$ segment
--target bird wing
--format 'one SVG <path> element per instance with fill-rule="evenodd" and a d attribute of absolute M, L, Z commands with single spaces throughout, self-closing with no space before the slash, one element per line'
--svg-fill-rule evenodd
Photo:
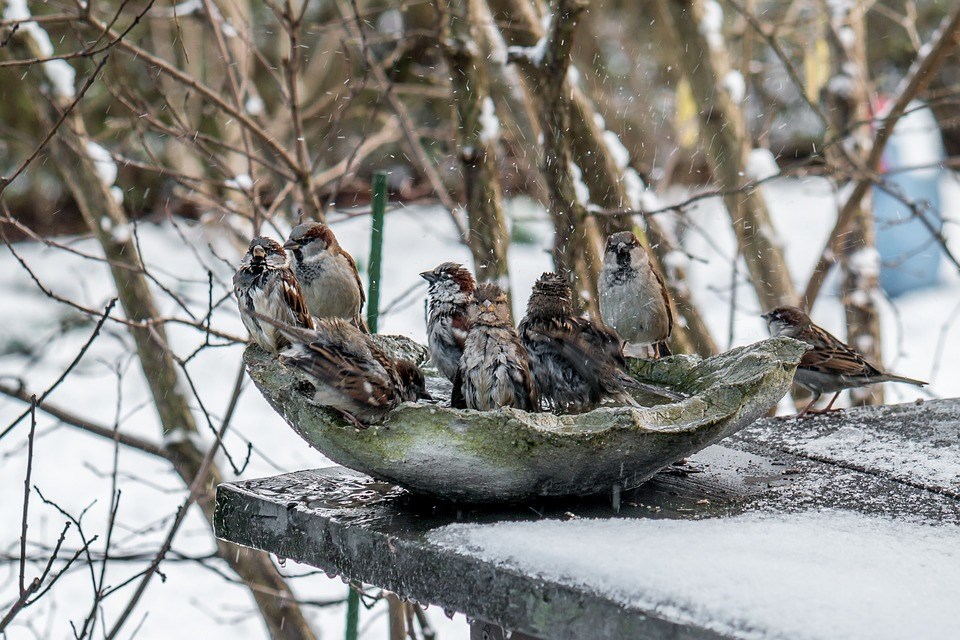
<path fill-rule="evenodd" d="M 865 377 L 882 376 L 883 372 L 870 363 L 861 355 L 831 334 L 816 325 L 811 324 L 806 330 L 809 334 L 806 341 L 816 347 L 805 352 L 799 364 L 800 367 L 822 373 L 853 377 Z"/>
<path fill-rule="evenodd" d="M 312 317 L 308 309 L 300 286 L 298 281 L 291 270 L 286 269 L 280 272 L 281 291 L 285 302 L 287 306 L 291 311 L 295 325 L 299 327 L 314 328 Z"/>
<path fill-rule="evenodd" d="M 377 360 L 365 362 L 357 359 L 350 353 L 342 349 L 337 345 L 315 342 L 307 345 L 301 345 L 284 352 L 284 362 L 289 363 L 320 382 L 340 392 L 356 403 L 378 408 L 387 408 L 396 404 L 398 388 L 393 375 Z"/>

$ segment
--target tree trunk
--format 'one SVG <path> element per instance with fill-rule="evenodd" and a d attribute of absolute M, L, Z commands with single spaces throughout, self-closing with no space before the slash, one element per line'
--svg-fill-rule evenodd
<path fill-rule="evenodd" d="M 165 445 L 175 469 L 187 487 L 192 484 L 201 468 L 205 455 L 196 444 L 198 432 L 196 423 L 180 383 L 178 370 L 168 345 L 164 325 L 152 322 L 159 316 L 137 249 L 130 232 L 130 223 L 110 184 L 103 178 L 103 167 L 94 162 L 89 137 L 79 110 L 74 108 L 48 143 L 52 157 L 79 209 L 88 228 L 101 245 L 116 285 L 118 297 L 128 320 L 141 324 L 130 328 L 142 369 L 163 428 Z M 287 585 L 267 554 L 246 549 L 224 542 L 217 542 L 218 555 L 249 587 L 272 637 L 296 640 L 315 640 L 314 635 Z M 40 118 L 50 129 L 73 99 L 50 90 L 48 96 L 37 92 L 35 99 Z M 212 523 L 214 488 L 223 476 L 216 464 L 209 466 L 206 494 L 198 501 L 208 521 Z M 22 41 L 26 49 L 26 57 L 42 57 L 37 43 L 28 30 Z M 40 64 L 31 67 L 34 86 L 51 87 Z"/>
<path fill-rule="evenodd" d="M 727 194 L 724 199 L 741 252 L 762 307 L 768 309 L 785 304 L 796 304 L 795 290 L 784 259 L 782 248 L 776 239 L 762 195 L 759 190 L 742 191 L 742 179 L 750 147 L 750 141 L 740 105 L 735 103 L 724 86 L 731 69 L 720 31 L 705 21 L 704 0 L 658 0 L 664 7 L 663 13 L 670 16 L 678 45 L 677 56 L 699 108 L 701 139 L 716 182 Z"/>
<path fill-rule="evenodd" d="M 875 247 L 875 236 L 870 193 L 868 192 L 859 203 L 848 234 L 843 237 L 840 259 L 842 276 L 841 295 L 844 304 L 848 343 L 872 362 L 882 367 L 882 346 L 879 317 L 876 305 L 880 259 Z M 852 92 L 845 96 L 828 96 L 834 105 L 846 99 L 846 109 L 829 109 L 830 114 L 846 114 L 847 122 L 835 122 L 834 127 L 847 135 L 848 146 L 862 163 L 867 164 L 872 143 L 872 131 L 865 123 L 871 122 L 870 92 L 866 56 L 866 31 L 865 6 L 851 5 L 840 14 L 832 14 L 833 37 L 829 38 L 832 56 L 831 77 L 849 76 L 850 83 L 837 83 L 852 88 Z M 883 404 L 883 385 L 876 386 L 850 390 L 851 404 L 855 406 Z M 849 45 L 844 44 L 839 36 L 842 29 L 849 29 L 855 36 Z M 841 164 L 842 158 L 830 158 Z"/>
<path fill-rule="evenodd" d="M 507 258 L 509 239 L 502 204 L 502 191 L 496 154 L 501 125 L 491 96 L 485 61 L 478 58 L 481 33 L 476 23 L 475 3 L 483 0 L 447 0 L 443 7 L 441 42 L 450 70 L 457 121 L 459 156 L 466 193 L 466 206 L 469 229 L 468 241 L 474 260 L 478 280 L 497 283 L 509 291 L 509 276 Z"/>
<path fill-rule="evenodd" d="M 611 211 L 641 210 L 641 203 L 634 201 L 627 187 L 627 173 L 634 170 L 626 166 L 618 165 L 605 138 L 595 106 L 579 85 L 570 82 L 569 93 L 561 94 L 561 99 L 569 104 L 572 147 L 572 156 L 583 172 L 583 180 L 589 190 L 593 203 L 600 209 Z M 704 355 L 716 354 L 716 346 L 704 322 L 690 296 L 685 280 L 686 274 L 682 268 L 664 269 L 666 256 L 678 248 L 666 230 L 654 219 L 646 219 L 645 230 L 635 227 L 632 215 L 624 214 L 591 218 L 588 233 L 607 234 L 620 230 L 634 230 L 651 250 L 657 267 L 664 276 L 672 298 L 684 322 L 675 325 L 671 341 L 673 350 L 678 353 L 697 353 Z M 529 0 L 490 0 L 498 15 L 510 15 L 515 32 L 513 43 L 522 46 L 533 46 L 544 35 L 542 26 Z"/>

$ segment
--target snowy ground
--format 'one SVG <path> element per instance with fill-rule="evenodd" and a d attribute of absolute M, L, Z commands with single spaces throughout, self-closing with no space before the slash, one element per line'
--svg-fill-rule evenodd
<path fill-rule="evenodd" d="M 0 293 L 6 320 L 0 327 L 0 377 L 28 379 L 31 392 L 47 388 L 77 353 L 93 327 L 74 310 L 45 298 L 8 250 L 0 253 Z M 154 580 L 133 618 L 145 617 L 138 638 L 203 637 L 265 638 L 247 591 L 194 563 L 164 563 L 165 581 Z M 945 265 L 943 285 L 883 303 L 885 365 L 903 375 L 931 380 L 930 393 L 936 396 L 960 396 L 960 361 L 942 355 L 960 353 L 960 278 Z M 416 274 L 445 260 L 469 261 L 467 249 L 457 243 L 449 218 L 437 209 L 399 209 L 387 215 L 385 236 L 382 333 L 402 333 L 423 341 L 423 282 Z M 159 429 L 137 363 L 130 358 L 130 339 L 118 325 L 109 325 L 73 373 L 48 400 L 105 425 L 119 423 L 121 430 L 157 441 Z M 108 514 L 113 448 L 105 441 L 40 417 L 32 482 L 44 495 L 74 515 L 90 505 L 83 520 L 87 534 L 104 533 Z M 182 499 L 182 484 L 164 463 L 134 451 L 120 450 L 119 462 L 121 497 L 114 547 L 126 552 L 155 551 Z M 191 252 L 172 227 L 144 224 L 138 230 L 144 257 L 199 317 L 207 311 L 207 268 L 214 272 L 215 297 L 227 289 L 233 268 L 212 255 L 208 243 L 231 264 L 239 255 L 218 234 L 184 228 Z M 734 245 L 726 215 L 715 201 L 704 201 L 689 213 L 685 249 L 691 254 L 690 285 L 720 345 L 727 347 L 730 309 L 730 260 Z M 835 197 L 824 180 L 777 180 L 765 187 L 797 283 L 804 283 L 835 215 Z M 256 448 L 243 478 L 327 465 L 327 461 L 295 436 L 248 383 L 244 391 L 226 445 L 234 458 L 242 460 L 249 440 Z M 88 306 L 101 309 L 112 294 L 108 272 L 101 264 L 41 246 L 19 245 L 17 250 L 46 287 Z M 82 621 L 90 593 L 90 576 L 76 571 L 9 630 L 9 638 L 72 637 L 67 620 Z M 511 246 L 510 261 L 517 316 L 521 315 L 531 284 L 549 265 L 549 228 L 538 211 L 523 202 L 514 202 L 514 216 L 530 242 Z M 27 427 L 24 423 L 0 443 L 0 552 L 17 555 Z M 206 349 L 186 369 L 202 390 L 202 399 L 216 420 L 224 411 L 240 365 L 240 346 Z M 731 344 L 744 344 L 766 336 L 753 291 L 740 282 Z M 54 543 L 64 518 L 32 496 L 29 540 L 48 545 Z M 185 555 L 205 555 L 214 548 L 208 528 L 194 512 L 176 539 L 174 550 Z M 369 219 L 361 217 L 334 224 L 342 244 L 355 255 L 362 268 L 367 263 Z M 299 596 L 317 601 L 345 596 L 345 586 L 320 574 L 293 580 Z M 797 523 L 746 519 L 719 526 L 718 536 L 773 536 L 773 525 L 789 528 Z M 311 617 L 326 638 L 343 637 L 343 606 L 309 609 Z M 841 335 L 842 312 L 835 296 L 825 295 L 814 310 L 814 320 Z M 434 608 L 428 612 L 442 640 L 464 639 L 469 634 L 461 616 L 450 622 Z M 177 353 L 186 355 L 204 339 L 192 328 L 169 326 L 171 343 Z M 231 300 L 213 314 L 213 326 L 236 335 L 244 335 Z M 375 613 L 362 613 L 363 638 L 385 638 L 386 622 L 380 606 Z M 0 608 L 15 597 L 16 566 L 0 567 Z M 111 562 L 106 583 L 115 585 L 142 568 L 141 563 Z M 913 400 L 920 393 L 912 387 L 888 386 L 888 402 Z M 0 399 L 0 429 L 24 408 L 18 403 Z M 122 591 L 105 602 L 107 620 L 113 620 L 128 597 Z M 666 546 L 671 534 L 652 525 L 633 534 L 652 536 Z M 959 201 L 960 187 L 945 179 L 944 202 Z M 92 240 L 72 240 L 70 246 L 80 251 L 96 252 Z M 960 253 L 960 237 L 955 224 L 948 226 L 955 252 Z M 310 570 L 287 562 L 286 573 L 303 575 Z M 164 297 L 164 313 L 178 313 L 175 302 Z M 65 545 L 76 549 L 79 540 L 72 535 Z M 837 515 L 841 534 L 850 523 Z M 893 533 L 879 531 L 877 545 Z M 960 221 L 957 210 L 944 214 Z"/>

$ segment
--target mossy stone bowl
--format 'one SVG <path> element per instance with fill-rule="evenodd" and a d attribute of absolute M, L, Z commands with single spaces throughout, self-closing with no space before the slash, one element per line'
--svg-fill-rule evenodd
<path fill-rule="evenodd" d="M 807 346 L 790 338 L 773 338 L 707 358 L 679 355 L 655 361 L 631 360 L 631 373 L 639 380 L 667 386 L 689 396 L 681 401 L 644 407 L 606 406 L 581 414 L 529 413 L 509 408 L 488 412 L 454 409 L 439 404 L 405 403 L 392 412 L 383 423 L 359 430 L 334 411 L 311 403 L 312 387 L 304 376 L 254 345 L 247 348 L 244 357 L 248 373 L 270 404 L 308 443 L 334 462 L 420 493 L 461 502 L 515 502 L 538 496 L 585 496 L 610 491 L 614 485 L 628 490 L 648 480 L 659 470 L 734 433 L 766 414 L 789 390 L 797 365 Z M 424 347 L 402 336 L 374 336 L 386 351 L 422 363 L 427 359 Z M 425 369 L 432 394 L 445 386 L 434 371 Z"/>

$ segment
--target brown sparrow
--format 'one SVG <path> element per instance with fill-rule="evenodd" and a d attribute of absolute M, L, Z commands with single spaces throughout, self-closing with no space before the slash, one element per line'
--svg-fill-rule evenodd
<path fill-rule="evenodd" d="M 235 293 L 241 318 L 250 335 L 251 339 L 266 351 L 276 353 L 289 344 L 276 327 L 268 323 L 261 322 L 253 315 L 260 314 L 281 323 L 297 327 L 312 328 L 313 324 L 299 284 L 292 271 L 286 254 L 279 242 L 267 237 L 257 237 L 252 240 L 233 279 Z"/>
<path fill-rule="evenodd" d="M 480 284 L 474 292 L 474 303 L 470 308 L 470 330 L 465 342 L 457 377 L 454 383 L 454 406 L 460 406 L 459 398 L 466 408 L 478 410 L 493 410 L 502 407 L 512 407 L 528 411 L 537 411 L 539 407 L 534 380 L 530 370 L 528 356 L 512 324 L 506 295 L 500 287 L 492 284 Z"/>
<path fill-rule="evenodd" d="M 459 264 L 445 261 L 434 269 L 418 274 L 429 283 L 427 318 L 427 334 L 430 359 L 440 372 L 452 382 L 455 378 L 469 329 L 468 312 L 476 285 L 475 281 L 470 272 Z"/>
<path fill-rule="evenodd" d="M 544 273 L 535 284 L 528 302 L 526 314 L 518 329 L 521 340 L 529 355 L 531 366 L 540 400 L 557 409 L 567 411 L 586 411 L 609 399 L 637 406 L 637 402 L 626 389 L 632 388 L 672 399 L 680 399 L 681 395 L 656 387 L 638 382 L 628 374 L 622 350 L 622 341 L 615 331 L 601 323 L 574 316 L 570 289 L 563 277 L 553 273 Z"/>
<path fill-rule="evenodd" d="M 797 415 L 802 416 L 808 413 L 820 413 L 829 411 L 840 393 L 845 389 L 861 387 L 884 382 L 899 382 L 923 387 L 926 382 L 903 377 L 885 372 L 866 361 L 863 356 L 822 328 L 813 323 L 807 314 L 797 307 L 783 306 L 761 315 L 767 322 L 771 335 L 775 337 L 782 336 L 794 338 L 812 346 L 801 359 L 794 378 L 796 383 L 814 393 L 814 399 Z M 823 393 L 835 393 L 825 409 L 821 411 L 810 411 Z"/>
<path fill-rule="evenodd" d="M 417 366 L 409 361 L 389 357 L 370 338 L 351 323 L 339 318 L 317 319 L 314 330 L 277 325 L 291 346 L 280 354 L 280 362 L 294 366 L 308 375 L 315 387 L 313 403 L 338 410 L 357 427 L 380 421 L 392 410 L 403 402 L 431 397 L 426 393 L 424 376 Z"/>
<path fill-rule="evenodd" d="M 342 318 L 354 323 L 360 330 L 367 331 L 360 313 L 366 298 L 354 258 L 340 246 L 332 230 L 325 224 L 310 221 L 303 223 L 293 228 L 284 248 L 291 253 L 293 270 L 301 285 L 308 308 L 316 318 Z"/>
<path fill-rule="evenodd" d="M 638 348 L 646 347 L 647 352 L 655 357 L 671 354 L 667 342 L 672 330 L 674 321 L 669 295 L 662 276 L 652 263 L 648 254 L 634 233 L 626 231 L 612 234 L 607 239 L 598 285 L 600 313 L 604 323 L 614 328 L 628 344 L 630 355 L 634 355 Z"/>

